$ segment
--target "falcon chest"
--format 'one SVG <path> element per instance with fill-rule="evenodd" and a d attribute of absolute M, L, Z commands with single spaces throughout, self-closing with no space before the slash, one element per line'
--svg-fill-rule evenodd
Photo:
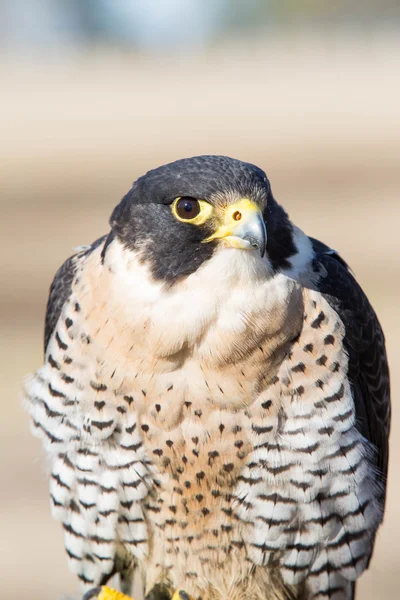
<path fill-rule="evenodd" d="M 227 261 L 222 254 L 181 284 L 168 288 L 154 282 L 137 260 L 128 261 L 124 252 L 102 266 L 94 251 L 83 286 L 75 281 L 73 301 L 78 299 L 81 316 L 69 333 L 81 339 L 81 364 L 85 363 L 85 378 L 92 368 L 90 386 L 82 390 L 82 401 L 96 423 L 103 418 L 101 434 L 111 436 L 106 427 L 115 427 L 114 448 L 131 448 L 146 471 L 141 480 L 127 472 L 122 494 L 132 480 L 145 517 L 148 550 L 140 556 L 149 589 L 159 581 L 169 581 L 172 589 L 181 587 L 196 598 L 260 598 L 267 589 L 300 583 L 307 572 L 310 589 L 326 586 L 324 564 L 335 564 L 352 580 L 364 568 L 370 545 L 368 529 L 381 517 L 373 501 L 377 489 L 369 473 L 365 443 L 354 426 L 355 414 L 347 372 L 347 357 L 343 347 L 343 323 L 320 295 L 281 274 L 271 278 L 262 263 L 251 269 L 243 261 L 244 252 Z M 275 571 L 264 567 L 277 558 L 280 562 L 278 583 L 272 581 Z M 106 389 L 107 402 L 97 400 Z M 132 554 L 138 553 L 138 541 L 132 545 Z M 129 434 L 135 436 L 134 451 Z M 134 425 L 125 425 L 132 415 Z M 123 443 L 117 440 L 123 429 Z"/>
<path fill-rule="evenodd" d="M 268 420 L 277 420 L 278 403 L 265 398 L 265 392 L 277 379 L 277 372 L 294 339 L 299 334 L 303 321 L 303 299 L 299 285 L 282 277 L 268 283 L 265 271 L 248 274 L 242 263 L 233 261 L 232 273 L 226 273 L 226 260 L 222 256 L 209 271 L 193 276 L 184 285 L 170 290 L 149 282 L 149 276 L 134 262 L 125 265 L 124 277 L 105 265 L 89 290 L 80 290 L 82 310 L 87 316 L 85 328 L 101 353 L 98 357 L 98 378 L 112 387 L 119 398 L 130 398 L 138 419 L 138 425 L 154 483 L 144 504 L 150 537 L 148 567 L 145 572 L 150 586 L 167 575 L 177 584 L 189 586 L 210 569 L 210 579 L 221 569 L 225 588 L 233 582 L 238 567 L 247 570 L 243 555 L 232 561 L 231 557 L 244 550 L 242 530 L 245 525 L 236 517 L 234 492 L 259 434 L 273 430 Z M 121 266 L 122 257 L 111 262 Z"/>

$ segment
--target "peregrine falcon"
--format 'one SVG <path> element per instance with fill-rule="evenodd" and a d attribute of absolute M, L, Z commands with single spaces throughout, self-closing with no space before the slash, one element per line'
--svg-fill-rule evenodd
<path fill-rule="evenodd" d="M 195 600 L 354 599 L 356 580 L 369 565 L 376 534 L 384 514 L 390 417 L 389 377 L 383 333 L 372 307 L 340 254 L 296 228 L 273 196 L 265 173 L 254 165 L 222 156 L 202 156 L 175 161 L 141 176 L 111 214 L 109 233 L 70 257 L 59 269 L 51 286 L 46 315 L 44 365 L 25 382 L 26 403 L 34 433 L 41 438 L 50 460 L 50 495 L 53 516 L 62 523 L 69 564 L 89 592 L 87 597 L 120 597 L 105 587 L 112 574 L 120 573 L 122 591 L 128 594 L 134 571 L 140 572 L 147 599 L 191 598 Z"/>

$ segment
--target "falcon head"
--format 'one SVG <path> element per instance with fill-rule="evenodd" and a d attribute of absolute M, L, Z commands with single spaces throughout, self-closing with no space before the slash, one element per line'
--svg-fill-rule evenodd
<path fill-rule="evenodd" d="M 223 247 L 247 253 L 257 260 L 261 260 L 274 271 L 290 266 L 288 259 L 297 252 L 294 241 L 293 228 L 284 210 L 274 200 L 266 173 L 254 165 L 223 156 L 200 156 L 195 158 L 182 159 L 150 171 L 135 182 L 132 188 L 115 209 L 110 220 L 112 235 L 117 237 L 126 248 L 140 253 L 144 261 L 148 264 L 155 279 L 172 283 L 193 273 Z"/>

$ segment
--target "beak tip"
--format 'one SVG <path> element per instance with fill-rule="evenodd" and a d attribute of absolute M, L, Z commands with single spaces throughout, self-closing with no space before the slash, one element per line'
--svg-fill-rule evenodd
<path fill-rule="evenodd" d="M 267 237 L 266 226 L 264 221 L 261 215 L 257 215 L 256 220 L 252 221 L 251 223 L 247 223 L 245 232 L 242 238 L 247 240 L 253 248 L 258 250 L 260 254 L 261 258 L 263 258 L 265 254 L 266 250 Z"/>

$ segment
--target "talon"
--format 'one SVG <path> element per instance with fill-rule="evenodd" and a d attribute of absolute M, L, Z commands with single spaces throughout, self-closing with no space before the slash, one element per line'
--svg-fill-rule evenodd
<path fill-rule="evenodd" d="M 85 594 L 82 599 L 83 600 L 89 600 L 96 599 L 101 591 L 101 587 L 95 587 L 97 588 L 93 588 L 87 592 Z"/>
<path fill-rule="evenodd" d="M 106 586 L 100 586 L 102 587 L 97 587 L 90 590 L 85 594 L 82 600 L 133 600 L 133 599 L 118 591 L 113 589 Z"/>

